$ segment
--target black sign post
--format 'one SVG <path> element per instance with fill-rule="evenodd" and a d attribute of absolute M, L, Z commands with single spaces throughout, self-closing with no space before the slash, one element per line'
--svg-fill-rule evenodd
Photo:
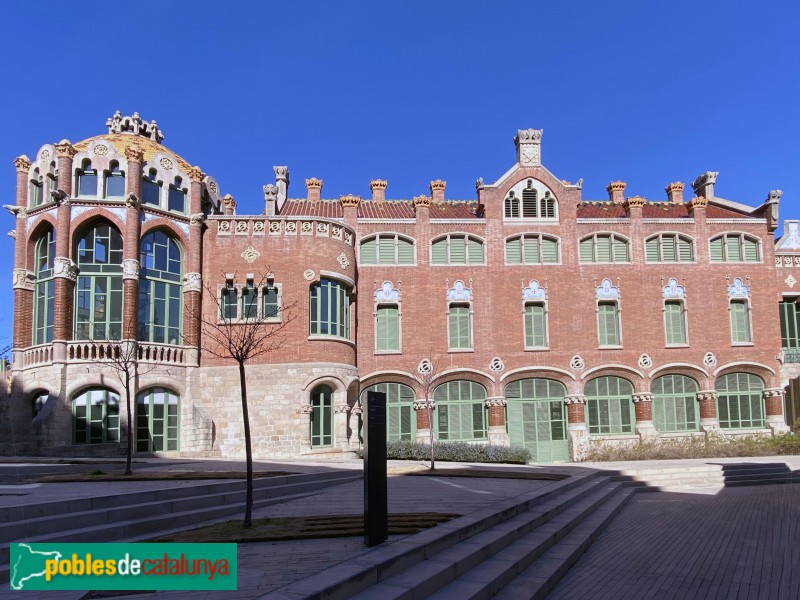
<path fill-rule="evenodd" d="M 387 540 L 388 534 L 387 454 L 386 449 L 386 394 L 379 392 L 367 392 L 366 420 L 364 435 L 364 512 L 365 544 L 370 547 L 377 545 Z"/>

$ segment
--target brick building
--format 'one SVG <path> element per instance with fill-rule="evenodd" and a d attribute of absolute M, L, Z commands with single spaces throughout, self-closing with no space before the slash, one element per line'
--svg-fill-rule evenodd
<path fill-rule="evenodd" d="M 608 184 L 609 199 L 584 201 L 581 184 L 557 179 L 541 162 L 541 130 L 519 130 L 514 165 L 491 185 L 478 179 L 473 200 L 447 200 L 445 181 L 431 181 L 429 194 L 406 200 L 386 200 L 387 181 L 370 181 L 371 197 L 322 198 L 322 180 L 306 179 L 306 198 L 289 198 L 289 169 L 275 166 L 275 183 L 264 186 L 265 208 L 260 216 L 237 215 L 235 199 L 221 194 L 217 181 L 161 144 L 163 136 L 156 123 L 117 114 L 107 121 L 108 133 L 82 141 L 43 145 L 33 159 L 16 158 L 17 184 L 14 270 L 14 331 L 11 388 L 0 414 L 2 452 L 118 453 L 127 435 L 123 388 L 104 359 L 137 338 L 136 405 L 132 427 L 136 451 L 235 456 L 243 453 L 237 366 L 203 351 L 210 343 L 203 324 L 263 320 L 272 328 L 284 323 L 284 345 L 248 365 L 250 411 L 255 455 L 278 458 L 346 452 L 358 447 L 362 398 L 370 388 L 388 393 L 388 432 L 392 439 L 427 439 L 431 424 L 438 438 L 529 446 L 539 462 L 578 459 L 589 438 L 629 442 L 645 438 L 785 432 L 796 415 L 800 353 L 799 313 L 800 245 L 796 221 L 787 221 L 785 235 L 775 242 L 780 191 L 771 191 L 762 206 L 752 207 L 717 197 L 713 171 L 696 178 L 686 199 L 682 182 L 669 183 L 664 200 L 626 197 L 624 181 Z M 433 424 L 428 423 L 428 403 L 433 403 Z"/>

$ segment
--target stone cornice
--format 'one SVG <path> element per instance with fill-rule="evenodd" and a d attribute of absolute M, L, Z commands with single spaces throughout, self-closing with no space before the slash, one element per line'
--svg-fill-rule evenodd
<path fill-rule="evenodd" d="M 635 197 L 630 197 L 626 199 L 625 204 L 625 209 L 636 208 L 642 208 L 647 202 L 646 198 L 638 196 L 633 196 Z"/>
<path fill-rule="evenodd" d="M 717 391 L 713 390 L 701 390 L 696 393 L 696 398 L 698 402 L 703 401 L 716 401 L 718 396 Z"/>
<path fill-rule="evenodd" d="M 141 164 L 144 159 L 144 155 L 141 149 L 128 146 L 124 151 L 126 158 L 128 161 L 137 163 Z"/>
<path fill-rule="evenodd" d="M 315 189 L 320 190 L 323 185 L 323 180 L 316 178 L 310 178 L 305 180 L 307 190 L 308 189 Z"/>
<path fill-rule="evenodd" d="M 573 394 L 565 396 L 564 400 L 565 404 L 570 405 L 582 405 L 586 404 L 588 399 L 586 395 L 580 394 Z"/>
<path fill-rule="evenodd" d="M 652 403 L 654 398 L 654 394 L 647 392 L 640 393 L 633 393 L 632 400 L 634 404 L 645 402 L 649 402 Z"/>
<path fill-rule="evenodd" d="M 201 182 L 205 179 L 206 175 L 198 166 L 193 166 L 189 171 L 189 177 L 190 181 L 195 182 Z"/>
<path fill-rule="evenodd" d="M 14 164 L 17 172 L 28 172 L 31 165 L 31 161 L 26 155 L 22 155 L 14 159 Z"/>
<path fill-rule="evenodd" d="M 624 191 L 627 185 L 627 183 L 618 179 L 617 181 L 613 181 L 608 184 L 607 188 L 606 188 L 608 192 L 617 191 Z"/>
<path fill-rule="evenodd" d="M 430 207 L 431 203 L 431 198 L 425 195 L 420 195 L 412 198 L 412 204 L 415 209 L 421 207 Z"/>
<path fill-rule="evenodd" d="M 62 158 L 73 158 L 79 151 L 67 140 L 65 139 L 54 145 L 56 151 L 57 157 Z"/>
<path fill-rule="evenodd" d="M 377 189 L 381 189 L 385 190 L 388 184 L 387 180 L 376 179 L 370 181 L 370 189 L 373 190 Z"/>
<path fill-rule="evenodd" d="M 345 208 L 350 207 L 358 207 L 361 201 L 360 196 L 349 194 L 340 196 L 339 200 L 341 204 L 341 206 Z"/>

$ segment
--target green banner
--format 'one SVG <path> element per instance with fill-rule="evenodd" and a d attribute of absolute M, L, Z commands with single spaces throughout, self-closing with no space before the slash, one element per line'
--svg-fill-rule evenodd
<path fill-rule="evenodd" d="M 10 548 L 10 590 L 237 590 L 237 545 L 232 543 L 11 543 Z"/>

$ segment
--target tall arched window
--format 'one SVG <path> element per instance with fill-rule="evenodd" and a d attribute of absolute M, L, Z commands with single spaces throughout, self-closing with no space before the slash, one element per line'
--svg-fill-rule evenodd
<path fill-rule="evenodd" d="M 160 207 L 161 185 L 161 181 L 158 180 L 156 169 L 150 169 L 146 175 L 144 175 L 141 188 L 142 198 L 142 203 Z"/>
<path fill-rule="evenodd" d="M 57 165 L 55 161 L 50 163 L 47 176 L 48 182 L 48 192 L 51 192 L 57 189 L 58 183 L 58 170 Z M 50 196 L 44 201 L 50 201 Z"/>
<path fill-rule="evenodd" d="M 187 189 L 183 185 L 181 177 L 176 177 L 173 184 L 169 185 L 168 198 L 168 210 L 181 213 L 185 213 L 186 209 L 186 201 Z"/>
<path fill-rule="evenodd" d="M 698 390 L 698 384 L 692 379 L 683 375 L 671 374 L 657 378 L 651 385 L 651 390 L 654 396 L 652 408 L 654 424 L 658 431 L 664 433 L 690 431 L 697 431 L 699 427 L 699 416 L 696 407 L 697 403 L 696 394 Z"/>
<path fill-rule="evenodd" d="M 181 339 L 182 297 L 182 275 L 183 264 L 181 247 L 177 241 L 159 229 L 144 236 L 140 244 L 140 270 L 138 316 L 138 336 L 140 340 L 160 343 L 179 344 Z"/>
<path fill-rule="evenodd" d="M 109 166 L 109 168 L 104 174 L 105 178 L 104 187 L 104 197 L 109 198 L 120 198 L 124 196 L 125 188 L 125 174 L 120 169 L 119 163 L 116 161 L 112 161 Z"/>
<path fill-rule="evenodd" d="M 80 238 L 77 249 L 77 264 L 79 271 L 77 287 L 75 339 L 108 340 L 119 340 L 122 334 L 123 294 L 122 267 L 122 254 L 123 240 L 118 230 L 108 223 L 102 222 L 90 229 Z"/>
<path fill-rule="evenodd" d="M 334 280 L 322 278 L 319 283 L 311 286 L 310 291 L 310 334 L 339 337 L 350 340 L 350 288 L 343 283 Z"/>
<path fill-rule="evenodd" d="M 77 171 L 77 181 L 78 195 L 85 197 L 97 197 L 97 171 L 92 168 L 91 159 L 84 159 L 81 164 L 81 166 Z"/>
<path fill-rule="evenodd" d="M 322 385 L 315 388 L 311 394 L 311 404 L 312 410 L 310 428 L 311 448 L 330 447 L 333 445 L 333 391 L 328 385 Z"/>
<path fill-rule="evenodd" d="M 73 424 L 73 440 L 75 444 L 96 444 L 110 442 L 118 442 L 120 438 L 119 397 L 115 392 L 103 388 L 86 390 L 72 400 Z"/>
<path fill-rule="evenodd" d="M 589 433 L 596 435 L 634 434 L 634 412 L 632 400 L 633 386 L 629 381 L 618 377 L 601 377 L 589 381 L 585 387 L 585 393 L 587 397 L 586 411 L 588 423 Z"/>
<path fill-rule="evenodd" d="M 755 375 L 744 373 L 732 373 L 719 378 L 714 386 L 718 393 L 717 408 L 720 427 L 726 429 L 764 428 L 764 403 L 762 397 L 763 381 Z"/>
<path fill-rule="evenodd" d="M 362 392 L 361 399 L 362 406 L 367 406 L 367 392 L 381 392 L 386 394 L 387 440 L 394 441 L 415 441 L 416 419 L 414 409 L 415 394 L 413 388 L 400 383 L 382 383 L 368 387 Z"/>
<path fill-rule="evenodd" d="M 43 182 L 43 177 L 40 172 L 39 168 L 35 168 L 31 174 L 30 181 L 30 192 L 29 205 L 32 207 L 37 207 L 45 202 L 44 197 L 45 192 Z"/>
<path fill-rule="evenodd" d="M 482 385 L 468 380 L 458 380 L 439 385 L 434 391 L 433 398 L 435 402 L 436 416 L 435 426 L 439 440 L 459 441 L 482 440 L 487 439 L 487 423 L 485 406 L 486 390 Z"/>
<path fill-rule="evenodd" d="M 35 270 L 36 280 L 34 296 L 34 345 L 49 343 L 53 340 L 55 282 L 53 269 L 55 253 L 55 233 L 52 227 L 48 227 L 47 231 L 42 235 L 36 243 L 35 252 Z"/>
<path fill-rule="evenodd" d="M 149 452 L 172 451 L 179 449 L 179 397 L 170 391 L 162 388 L 155 388 L 140 393 L 136 399 L 136 452 Z"/>

